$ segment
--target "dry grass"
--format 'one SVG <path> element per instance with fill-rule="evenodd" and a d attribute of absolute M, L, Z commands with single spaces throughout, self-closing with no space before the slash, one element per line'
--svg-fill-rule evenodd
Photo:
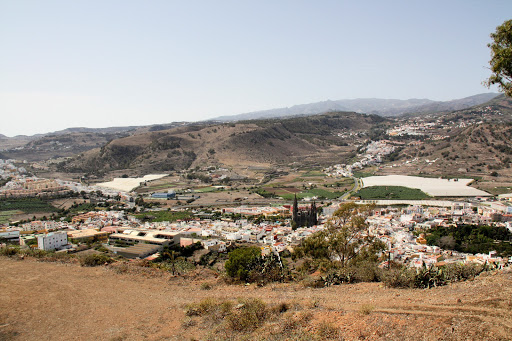
<path fill-rule="evenodd" d="M 0 257 L 0 292 L 0 327 L 0 339 L 25 340 L 55 339 L 62 340 L 72 338 L 83 340 L 193 340 L 355 340 L 359 339 L 382 340 L 457 340 L 461 339 L 484 340 L 505 340 L 512 335 L 511 317 L 512 273 L 498 273 L 480 277 L 472 281 L 458 283 L 430 290 L 408 289 L 389 289 L 378 283 L 363 283 L 330 287 L 321 289 L 305 288 L 299 284 L 276 284 L 265 287 L 226 284 L 212 279 L 183 279 L 148 275 L 143 271 L 155 269 L 136 267 L 126 264 L 117 266 L 83 267 L 74 263 L 49 263 L 35 260 Z M 201 283 L 212 283 L 211 290 L 201 290 Z M 52 332 L 58 328 L 60 332 L 57 336 Z"/>

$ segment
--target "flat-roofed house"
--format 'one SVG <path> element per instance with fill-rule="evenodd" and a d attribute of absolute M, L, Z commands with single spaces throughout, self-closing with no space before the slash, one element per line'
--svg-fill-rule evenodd
<path fill-rule="evenodd" d="M 37 237 L 38 241 L 38 248 L 41 250 L 50 251 L 58 249 L 68 244 L 67 233 L 65 232 L 52 232 L 45 235 L 41 235 Z"/>
<path fill-rule="evenodd" d="M 127 229 L 120 233 L 114 233 L 109 236 L 109 243 L 117 243 L 127 245 L 134 245 L 138 243 L 143 243 L 164 246 L 172 245 L 176 243 L 179 243 L 181 235 L 179 232 L 175 231 L 155 230 L 143 229 Z"/>

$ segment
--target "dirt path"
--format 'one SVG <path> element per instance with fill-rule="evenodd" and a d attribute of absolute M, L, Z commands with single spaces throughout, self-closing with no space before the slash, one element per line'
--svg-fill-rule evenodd
<path fill-rule="evenodd" d="M 361 339 L 380 340 L 420 340 L 424 339 L 467 340 L 511 340 L 512 330 L 512 274 L 501 274 L 431 290 L 408 290 L 388 289 L 377 283 L 365 283 L 318 289 L 304 288 L 298 284 L 281 284 L 258 288 L 254 286 L 230 286 L 214 282 L 212 290 L 201 290 L 201 281 L 185 280 L 170 280 L 168 275 L 150 278 L 140 274 L 118 273 L 107 267 L 85 268 L 75 264 L 47 263 L 29 259 L 19 260 L 0 257 L 0 340 L 180 340 L 205 339 L 209 332 L 200 326 L 189 328 L 183 326 L 185 305 L 208 297 L 233 300 L 243 297 L 259 298 L 270 304 L 281 302 L 297 304 L 311 315 L 307 329 L 315 331 L 318 326 L 328 323 L 340 330 L 345 340 Z"/>

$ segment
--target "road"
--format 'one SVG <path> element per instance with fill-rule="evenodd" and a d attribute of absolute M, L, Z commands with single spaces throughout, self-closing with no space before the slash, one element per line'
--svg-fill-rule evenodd
<path fill-rule="evenodd" d="M 353 177 L 352 178 L 354 181 L 354 186 L 351 190 L 346 192 L 345 194 L 340 197 L 341 200 L 345 200 L 355 193 L 357 193 L 362 185 L 362 184 L 359 178 Z"/>

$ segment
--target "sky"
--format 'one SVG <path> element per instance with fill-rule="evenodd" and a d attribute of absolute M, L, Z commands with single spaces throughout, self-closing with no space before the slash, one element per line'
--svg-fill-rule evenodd
<path fill-rule="evenodd" d="M 490 33 L 506 20 L 512 19 L 512 0 L 395 1 L 293 0 L 224 1 L 198 0 L 106 0 L 0 0 L 0 133 L 9 136 L 51 132 L 71 127 L 102 127 L 159 124 L 177 121 L 191 121 L 328 100 L 374 98 L 450 100 L 497 90 L 484 87 L 481 83 L 491 74 L 488 69 Z"/>

